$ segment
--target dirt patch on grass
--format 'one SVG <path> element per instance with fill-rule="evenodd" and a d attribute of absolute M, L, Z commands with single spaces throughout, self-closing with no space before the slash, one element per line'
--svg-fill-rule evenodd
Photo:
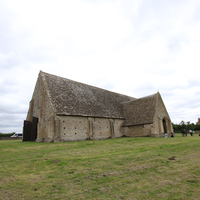
<path fill-rule="evenodd" d="M 173 157 L 168 158 L 168 160 L 175 160 L 176 156 L 171 156 Z"/>
<path fill-rule="evenodd" d="M 60 163 L 62 161 L 60 160 L 53 160 L 52 163 Z"/>

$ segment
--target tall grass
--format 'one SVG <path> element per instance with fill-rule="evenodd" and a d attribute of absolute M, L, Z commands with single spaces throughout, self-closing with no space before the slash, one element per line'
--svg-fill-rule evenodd
<path fill-rule="evenodd" d="M 94 141 L 84 141 L 61 143 L 43 143 L 12 141 L 0 141 L 0 199 L 64 199 L 199 199 L 200 195 L 200 137 L 196 135 L 194 136 L 182 137 L 179 133 L 173 138 L 145 138 L 147 137 L 113 139 Z"/>

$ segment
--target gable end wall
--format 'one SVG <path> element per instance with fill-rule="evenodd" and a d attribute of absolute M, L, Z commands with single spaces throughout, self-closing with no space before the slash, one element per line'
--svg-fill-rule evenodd
<path fill-rule="evenodd" d="M 54 123 L 55 123 L 54 117 L 55 115 L 52 107 L 51 100 L 48 94 L 43 80 L 41 76 L 39 76 L 33 93 L 32 100 L 30 101 L 28 114 L 27 115 L 26 120 L 32 122 L 33 117 L 39 118 L 38 119 L 38 126 L 37 141 L 39 142 L 46 141 L 44 140 L 49 141 L 53 140 L 54 136 L 54 131 L 55 133 L 54 127 L 55 127 Z"/>
<path fill-rule="evenodd" d="M 171 120 L 168 113 L 163 101 L 159 93 L 157 94 L 156 111 L 156 112 L 153 119 L 153 127 L 151 135 L 153 137 L 162 137 L 164 135 L 163 118 L 166 122 L 166 125 L 168 137 L 170 137 L 170 135 L 173 131 L 173 129 L 172 125 Z"/>

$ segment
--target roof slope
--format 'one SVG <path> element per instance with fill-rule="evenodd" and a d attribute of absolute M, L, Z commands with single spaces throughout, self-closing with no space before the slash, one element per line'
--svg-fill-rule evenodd
<path fill-rule="evenodd" d="M 123 107 L 123 103 L 135 99 L 131 97 L 112 92 L 95 87 L 77 82 L 64 78 L 46 73 L 40 71 L 40 74 L 45 82 L 49 94 L 53 105 L 56 109 L 57 115 L 68 115 L 89 116 L 98 117 L 119 118 L 124 118 Z"/>
<path fill-rule="evenodd" d="M 138 99 L 128 102 L 124 104 L 124 115 L 126 120 L 125 121 L 124 126 L 128 126 L 144 124 L 149 124 L 153 123 L 153 118 L 156 110 L 156 106 L 157 94 L 159 93 L 156 93 L 156 94 Z"/>

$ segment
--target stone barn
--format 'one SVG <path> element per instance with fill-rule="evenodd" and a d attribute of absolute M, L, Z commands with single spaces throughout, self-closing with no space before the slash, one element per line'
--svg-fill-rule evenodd
<path fill-rule="evenodd" d="M 23 133 L 23 141 L 52 142 L 60 142 L 84 140 L 96 140 L 110 138 L 117 138 L 125 136 L 132 137 L 141 136 L 158 137 L 163 136 L 164 133 L 171 134 L 172 130 L 172 124 L 169 116 L 159 92 L 149 96 L 137 99 L 132 97 L 116 93 L 88 85 L 50 74 L 40 71 L 29 107 L 27 117 L 24 122 Z"/>

